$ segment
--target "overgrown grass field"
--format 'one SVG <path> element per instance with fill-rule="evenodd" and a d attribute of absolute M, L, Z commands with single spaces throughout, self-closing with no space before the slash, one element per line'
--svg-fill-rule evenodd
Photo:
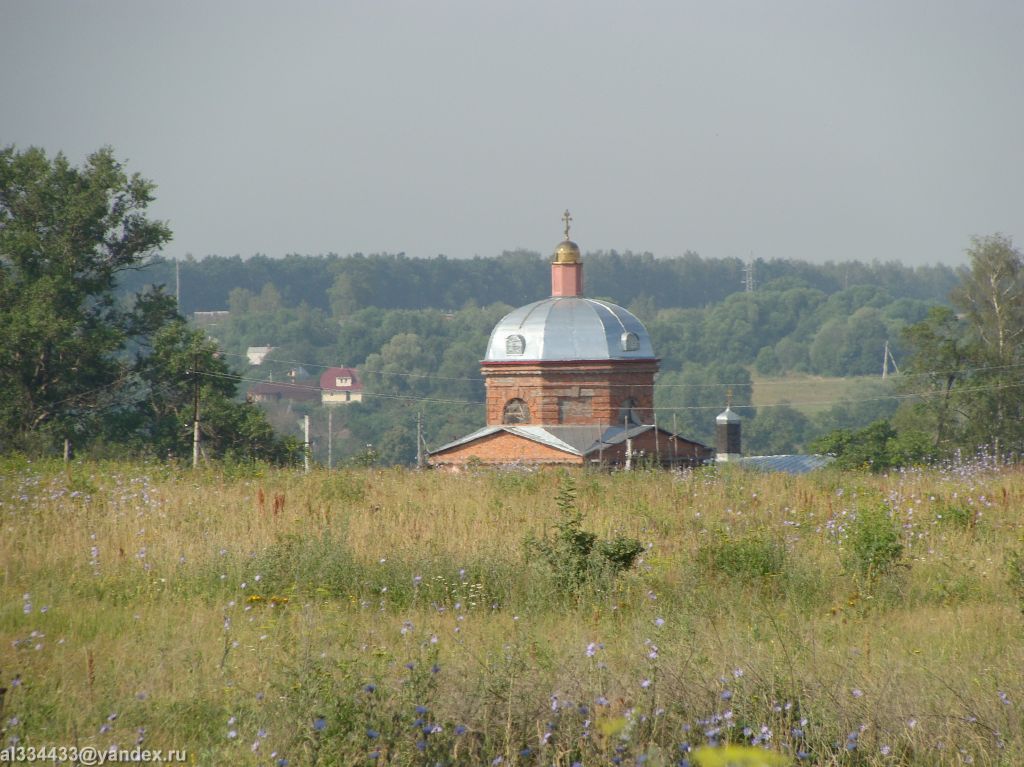
<path fill-rule="evenodd" d="M 1024 765 L 1024 540 L 1024 474 L 978 465 L 881 477 L 824 473 L 801 478 L 709 470 L 686 473 L 489 472 L 458 475 L 398 470 L 295 471 L 210 469 L 196 473 L 163 465 L 31 463 L 11 458 L 0 466 L 0 666 L 2 746 L 55 745 L 188 750 L 188 763 L 207 765 L 498 765 L 713 764 L 726 745 L 752 747 L 783 765 Z M 632 538 L 644 547 L 633 566 L 619 573 L 596 560 L 597 545 Z M 580 567 L 559 567 L 558 557 L 575 558 Z M 598 537 L 588 556 L 586 531 Z"/>

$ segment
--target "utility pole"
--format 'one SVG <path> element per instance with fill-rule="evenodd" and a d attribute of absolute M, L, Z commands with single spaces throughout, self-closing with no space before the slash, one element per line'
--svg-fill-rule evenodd
<path fill-rule="evenodd" d="M 625 470 L 630 471 L 632 468 L 632 458 L 633 448 L 632 439 L 627 435 L 629 434 L 628 427 L 628 416 L 624 418 L 624 431 L 626 451 L 625 454 Z"/>
<path fill-rule="evenodd" d="M 304 473 L 309 473 L 310 469 L 310 419 L 307 414 L 304 418 Z"/>
<path fill-rule="evenodd" d="M 896 374 L 900 373 L 898 366 L 890 348 L 888 351 L 888 361 L 890 362 L 893 369 Z M 888 347 L 888 341 L 887 344 Z"/>
<path fill-rule="evenodd" d="M 883 361 L 882 379 L 886 381 L 888 373 L 889 351 L 889 344 L 887 339 L 884 346 Z"/>
<path fill-rule="evenodd" d="M 199 409 L 199 386 L 198 363 L 199 355 L 197 350 L 194 354 L 192 375 L 194 380 L 194 420 L 193 447 L 193 470 L 198 467 L 200 452 L 200 432 Z"/>
<path fill-rule="evenodd" d="M 678 463 L 678 435 L 679 435 L 677 423 L 677 413 L 673 411 L 673 456 L 674 462 Z"/>
<path fill-rule="evenodd" d="M 417 412 L 417 451 L 416 464 L 418 469 L 424 468 L 425 458 L 423 448 L 422 412 Z"/>
<path fill-rule="evenodd" d="M 328 405 L 328 452 L 327 467 L 329 471 L 333 468 L 333 409 Z"/>

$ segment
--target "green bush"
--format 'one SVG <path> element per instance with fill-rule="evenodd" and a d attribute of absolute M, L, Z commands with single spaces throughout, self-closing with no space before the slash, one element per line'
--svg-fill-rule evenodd
<path fill-rule="evenodd" d="M 1010 552 L 1007 559 L 1008 579 L 1011 587 L 1018 600 L 1022 613 L 1024 613 L 1024 552 L 1018 549 Z"/>
<path fill-rule="evenodd" d="M 835 457 L 835 468 L 846 470 L 869 470 L 879 474 L 902 466 L 927 464 L 933 461 L 936 455 L 927 435 L 917 431 L 897 431 L 888 420 L 879 420 L 860 430 L 838 429 L 810 444 L 810 450 Z"/>
<path fill-rule="evenodd" d="M 899 564 L 903 553 L 903 546 L 900 540 L 900 533 L 884 507 L 878 506 L 859 510 L 850 528 L 847 542 L 849 566 L 859 574 L 870 579 L 888 573 Z"/>
<path fill-rule="evenodd" d="M 945 504 L 938 513 L 938 518 L 943 522 L 960 528 L 967 529 L 975 526 L 976 520 L 975 511 L 965 504 Z"/>
<path fill-rule="evenodd" d="M 704 570 L 731 578 L 749 581 L 762 579 L 782 575 L 786 564 L 786 550 L 782 544 L 760 533 L 756 533 L 733 539 L 721 533 L 715 540 L 702 546 L 698 553 L 698 562 Z"/>
<path fill-rule="evenodd" d="M 620 536 L 606 541 L 598 541 L 596 534 L 583 529 L 583 515 L 576 506 L 576 485 L 572 477 L 567 475 L 563 478 L 556 502 L 560 510 L 560 517 L 554 525 L 554 534 L 537 539 L 529 535 L 524 542 L 527 554 L 535 554 L 551 571 L 560 590 L 567 593 L 576 593 L 586 586 L 600 586 L 611 580 L 620 573 L 631 568 L 644 547 L 637 539 Z"/>

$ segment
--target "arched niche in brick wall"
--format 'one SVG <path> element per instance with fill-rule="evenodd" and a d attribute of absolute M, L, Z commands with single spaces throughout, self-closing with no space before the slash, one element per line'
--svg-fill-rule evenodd
<path fill-rule="evenodd" d="M 530 422 L 530 412 L 527 404 L 523 399 L 515 398 L 508 401 L 504 406 L 502 423 L 507 424 L 525 424 Z"/>

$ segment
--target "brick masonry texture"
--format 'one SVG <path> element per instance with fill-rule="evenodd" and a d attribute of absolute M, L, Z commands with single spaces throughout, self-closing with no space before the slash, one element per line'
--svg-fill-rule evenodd
<path fill-rule="evenodd" d="M 447 451 L 440 455 L 432 456 L 431 463 L 439 466 L 464 464 L 475 458 L 486 463 L 511 463 L 520 462 L 534 464 L 561 464 L 582 465 L 583 458 L 504 432 L 500 432 Z"/>
<path fill-rule="evenodd" d="M 513 399 L 523 399 L 529 410 L 529 423 L 533 425 L 580 425 L 587 424 L 611 425 L 622 423 L 624 403 L 633 400 L 634 421 L 651 424 L 653 417 L 653 384 L 658 365 L 656 360 L 636 361 L 612 361 L 537 363 L 483 363 L 482 368 L 487 394 L 487 425 L 501 425 L 506 404 Z"/>

